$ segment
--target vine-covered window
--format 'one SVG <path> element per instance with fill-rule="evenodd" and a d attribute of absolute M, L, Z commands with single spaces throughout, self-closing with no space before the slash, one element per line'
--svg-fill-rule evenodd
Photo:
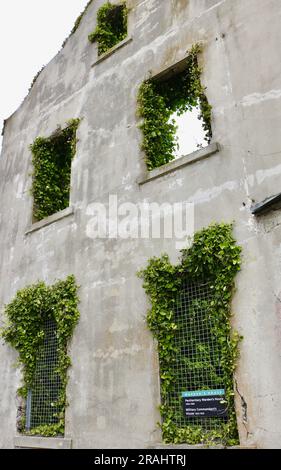
<path fill-rule="evenodd" d="M 30 147 L 32 152 L 33 174 L 32 193 L 34 202 L 33 209 L 33 217 L 34 221 L 38 221 L 44 218 L 62 210 L 69 206 L 70 194 L 71 170 L 71 163 L 76 151 L 76 133 L 79 122 L 78 118 L 67 122 L 67 127 L 63 129 L 58 128 L 56 132 L 49 137 L 38 137 Z"/>
<path fill-rule="evenodd" d="M 17 431 L 29 435 L 41 435 L 47 437 L 64 435 L 65 427 L 65 409 L 67 405 L 66 388 L 68 379 L 67 372 L 71 362 L 68 352 L 68 344 L 79 318 L 77 287 L 75 279 L 73 275 L 48 287 L 44 282 L 39 282 L 18 291 L 15 297 L 5 308 L 6 324 L 1 333 L 5 341 L 16 349 L 19 354 L 18 363 L 21 367 L 22 375 L 22 385 L 18 390 L 18 397 L 20 401 L 17 419 Z"/>
<path fill-rule="evenodd" d="M 175 382 L 173 390 L 169 394 L 168 401 L 171 408 L 175 413 L 175 423 L 180 429 L 188 425 L 198 427 L 205 431 L 220 430 L 222 423 L 227 423 L 227 407 L 223 407 L 223 399 L 225 392 L 225 387 L 221 363 L 222 357 L 222 346 L 216 333 L 216 319 L 212 316 L 210 307 L 213 300 L 212 281 L 200 280 L 191 282 L 184 276 L 175 299 L 174 316 L 176 328 L 174 339 L 175 351 L 173 363 Z M 222 400 L 218 404 L 219 409 L 212 412 L 203 411 L 204 407 L 209 410 L 210 406 L 215 406 L 211 394 L 202 400 L 199 392 L 196 403 L 189 400 L 187 416 L 183 410 L 183 399 L 185 394 L 192 396 L 192 392 L 198 392 L 202 390 L 222 396 Z"/>
<path fill-rule="evenodd" d="M 46 425 L 53 425 L 58 424 L 62 411 L 62 405 L 59 401 L 59 397 L 62 389 L 62 382 L 58 372 L 59 360 L 58 350 L 57 327 L 56 323 L 52 317 L 48 317 L 44 322 L 43 326 L 44 338 L 37 355 L 35 370 L 31 388 L 28 391 L 26 415 L 26 431 Z"/>
<path fill-rule="evenodd" d="M 144 279 L 144 288 L 152 303 L 147 318 L 148 326 L 157 340 L 161 383 L 161 403 L 160 410 L 162 418 L 161 427 L 165 443 L 212 444 L 219 442 L 227 446 L 239 444 L 234 398 L 234 386 L 233 375 L 236 367 L 239 350 L 238 346 L 241 338 L 231 327 L 231 303 L 235 276 L 239 270 L 241 261 L 240 255 L 241 249 L 236 243 L 232 233 L 232 224 L 213 224 L 195 233 L 193 245 L 183 251 L 179 264 L 173 265 L 166 254 L 150 259 L 146 268 L 139 272 L 139 276 Z"/>
<path fill-rule="evenodd" d="M 98 45 L 98 54 L 100 55 L 104 53 L 126 38 L 127 34 L 127 23 L 128 11 L 125 3 L 114 5 L 109 1 L 98 10 L 97 19 L 97 24 L 96 28 L 89 36 L 90 43 L 97 41 Z"/>
<path fill-rule="evenodd" d="M 145 153 L 147 166 L 149 170 L 167 163 L 182 155 L 188 154 L 205 146 L 210 142 L 212 137 L 211 120 L 211 108 L 205 94 L 205 89 L 201 83 L 201 70 L 198 64 L 198 55 L 202 49 L 199 45 L 195 45 L 188 54 L 187 58 L 166 72 L 144 82 L 140 87 L 138 100 L 139 104 L 139 112 L 142 122 L 140 126 L 143 132 L 143 142 L 142 147 Z"/>

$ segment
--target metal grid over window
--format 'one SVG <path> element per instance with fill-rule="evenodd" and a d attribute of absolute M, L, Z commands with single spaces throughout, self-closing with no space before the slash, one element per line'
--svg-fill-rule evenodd
<path fill-rule="evenodd" d="M 184 427 L 188 425 L 193 426 L 199 426 L 206 431 L 213 430 L 221 427 L 222 422 L 226 422 L 228 418 L 186 417 L 183 412 L 182 392 L 200 390 L 223 389 L 224 387 L 220 362 L 220 345 L 213 331 L 213 322 L 210 312 L 210 303 L 212 299 L 212 294 L 211 283 L 202 281 L 191 283 L 186 280 L 184 280 L 176 301 L 175 308 L 175 322 L 177 325 L 177 329 L 175 337 L 175 343 L 177 350 L 174 368 L 176 379 L 174 390 L 169 397 L 169 405 L 175 410 L 176 422 L 177 426 Z"/>
<path fill-rule="evenodd" d="M 58 423 L 58 416 L 60 409 L 57 403 L 62 386 L 60 377 L 57 372 L 58 364 L 58 342 L 56 333 L 57 329 L 55 321 L 49 317 L 44 324 L 44 339 L 38 354 L 32 389 L 28 393 L 26 416 L 26 427 L 28 431 L 42 425 L 49 425 Z"/>

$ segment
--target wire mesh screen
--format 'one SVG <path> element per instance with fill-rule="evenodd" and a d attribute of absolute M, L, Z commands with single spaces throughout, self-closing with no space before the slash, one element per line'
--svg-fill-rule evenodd
<path fill-rule="evenodd" d="M 60 409 L 57 403 L 62 386 L 60 377 L 57 372 L 58 362 L 58 342 L 56 332 L 57 330 L 55 321 L 50 318 L 45 321 L 44 328 L 44 339 L 38 354 L 32 389 L 29 392 L 29 404 L 27 407 L 27 428 L 33 429 L 39 426 L 54 424 L 58 423 L 58 416 Z"/>
<path fill-rule="evenodd" d="M 175 322 L 177 325 L 177 329 L 175 337 L 175 343 L 177 351 L 174 364 L 176 380 L 173 393 L 169 395 L 169 405 L 175 410 L 176 422 L 177 426 L 182 427 L 189 425 L 192 426 L 199 426 L 206 431 L 216 429 L 221 427 L 222 422 L 226 422 L 228 418 L 204 417 L 186 417 L 183 411 L 182 392 L 200 390 L 223 389 L 224 385 L 222 375 L 222 370 L 220 364 L 220 347 L 213 330 L 213 324 L 210 312 L 210 303 L 212 299 L 212 291 L 210 282 L 201 282 L 191 283 L 185 280 L 182 285 L 182 289 L 178 295 L 175 306 Z"/>

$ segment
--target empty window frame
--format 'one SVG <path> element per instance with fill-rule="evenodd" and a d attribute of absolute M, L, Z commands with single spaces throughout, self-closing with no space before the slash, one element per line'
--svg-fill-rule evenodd
<path fill-rule="evenodd" d="M 54 134 L 47 138 L 43 137 L 38 137 L 30 147 L 32 152 L 33 174 L 32 192 L 33 198 L 33 221 L 35 222 L 45 218 L 68 207 L 70 198 L 71 168 L 71 163 L 76 151 L 76 131 L 80 120 L 76 120 L 69 121 L 69 125 L 63 129 L 59 128 Z"/>
<path fill-rule="evenodd" d="M 211 119 L 211 107 L 208 102 L 204 88 L 201 83 L 201 70 L 199 66 L 197 57 L 200 51 L 200 46 L 194 46 L 186 59 L 164 72 L 155 77 L 144 82 L 140 88 L 139 97 L 139 105 L 140 115 L 143 119 L 141 126 L 143 133 L 143 149 L 146 155 L 146 161 L 149 171 L 171 161 L 180 156 L 188 154 L 208 145 L 211 141 L 212 136 Z"/>
<path fill-rule="evenodd" d="M 213 295 L 210 282 L 202 281 L 190 282 L 184 278 L 181 289 L 178 294 L 175 305 L 175 322 L 177 326 L 175 341 L 176 352 L 174 359 L 174 367 L 175 383 L 173 389 L 168 398 L 168 403 L 174 412 L 176 427 L 183 428 L 187 426 L 198 427 L 205 431 L 220 430 L 223 423 L 227 423 L 227 417 L 186 417 L 183 411 L 183 404 L 182 393 L 187 392 L 205 390 L 221 390 L 225 389 L 221 359 L 221 346 L 216 337 L 214 322 L 210 313 L 210 304 Z"/>
<path fill-rule="evenodd" d="M 98 55 L 102 55 L 127 37 L 128 31 L 127 23 L 128 17 L 128 12 L 125 2 L 117 5 L 107 1 L 98 11 L 97 16 L 97 24 L 96 28 L 89 36 L 90 43 L 97 41 L 98 45 Z"/>
<path fill-rule="evenodd" d="M 44 334 L 44 340 L 39 350 L 32 386 L 28 392 L 26 411 L 26 431 L 30 431 L 41 426 L 57 424 L 59 420 L 62 409 L 60 402 L 60 395 L 63 390 L 61 379 L 57 370 L 59 365 L 57 330 L 56 323 L 51 317 L 45 320 L 43 328 Z"/>

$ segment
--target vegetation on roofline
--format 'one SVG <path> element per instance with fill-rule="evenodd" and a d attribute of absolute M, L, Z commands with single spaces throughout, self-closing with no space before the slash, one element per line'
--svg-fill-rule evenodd
<path fill-rule="evenodd" d="M 44 69 L 45 67 L 45 65 L 42 66 L 42 67 L 37 73 L 34 77 L 30 86 L 28 92 L 30 92 L 37 80 Z"/>
<path fill-rule="evenodd" d="M 64 47 L 68 40 L 77 30 L 78 29 L 83 18 L 88 9 L 94 0 L 89 0 L 85 8 L 77 18 L 71 31 L 69 35 L 64 41 L 62 45 L 62 49 Z"/>
<path fill-rule="evenodd" d="M 115 5 L 112 4 L 108 1 L 105 5 L 101 7 L 98 13 L 98 25 L 95 31 L 89 35 L 89 39 L 92 43 L 97 40 L 99 45 L 98 50 L 100 54 L 106 51 L 122 40 L 127 36 L 127 19 L 128 11 L 125 4 Z M 78 29 L 85 14 L 94 0 L 89 0 L 83 11 L 81 13 L 77 18 L 70 33 L 63 43 L 61 48 L 64 48 L 68 40 Z M 31 91 L 39 76 L 45 67 L 44 65 L 34 77 L 27 93 Z"/>
<path fill-rule="evenodd" d="M 83 18 L 88 9 L 94 0 L 89 0 L 83 11 L 77 18 L 71 31 L 67 38 L 64 41 L 62 45 L 62 49 L 65 46 L 68 40 L 77 30 L 78 29 Z M 28 94 L 37 80 L 37 79 L 42 71 L 44 70 L 45 66 L 43 66 L 38 72 L 33 79 L 28 91 Z"/>

